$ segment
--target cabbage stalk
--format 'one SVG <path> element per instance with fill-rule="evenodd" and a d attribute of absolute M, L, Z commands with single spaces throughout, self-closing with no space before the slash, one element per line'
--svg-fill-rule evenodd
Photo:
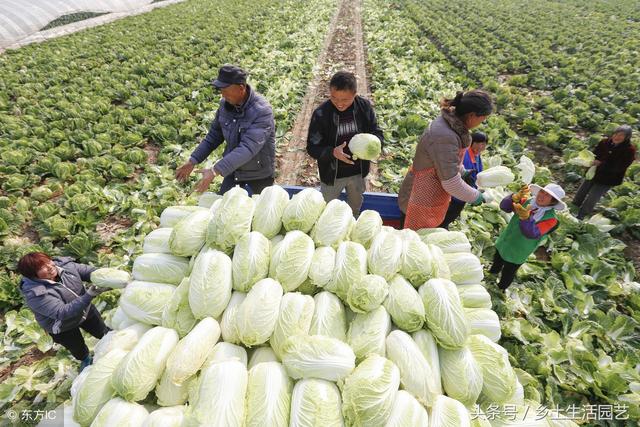
<path fill-rule="evenodd" d="M 339 298 L 330 292 L 324 291 L 314 296 L 314 311 L 309 330 L 309 335 L 321 335 L 338 339 L 346 342 L 346 337 L 347 325 L 345 308 Z"/>
<path fill-rule="evenodd" d="M 171 250 L 169 246 L 169 240 L 172 233 L 173 228 L 159 228 L 152 231 L 145 236 L 143 246 L 142 253 L 160 253 L 171 254 Z"/>
<path fill-rule="evenodd" d="M 501 186 L 505 186 L 511 183 L 515 180 L 515 176 L 510 169 L 504 166 L 497 166 L 483 170 L 478 173 L 476 183 L 479 187 L 488 188 Z"/>
<path fill-rule="evenodd" d="M 509 361 L 509 357 L 507 352 L 504 348 L 482 335 L 470 335 L 468 343 L 469 348 L 481 370 L 483 378 L 482 395 L 483 401 L 498 404 L 506 404 L 516 391 L 518 381 L 515 373 Z"/>
<path fill-rule="evenodd" d="M 227 252 L 235 246 L 240 238 L 251 231 L 251 227 L 255 206 L 254 200 L 249 196 L 245 189 L 239 187 L 235 187 L 226 192 L 213 213 L 213 216 L 208 225 L 206 237 L 206 243 L 210 246 L 218 249 L 222 251 Z"/>
<path fill-rule="evenodd" d="M 436 400 L 431 412 L 430 423 L 430 427 L 471 427 L 471 417 L 469 412 L 461 402 L 441 394 Z"/>
<path fill-rule="evenodd" d="M 96 363 L 91 366 L 91 369 L 79 388 L 74 398 L 74 410 L 73 419 L 81 425 L 90 425 L 102 407 L 115 395 L 115 391 L 111 383 L 111 378 L 115 369 L 126 355 L 127 351 L 120 349 L 114 349 L 99 359 Z"/>
<path fill-rule="evenodd" d="M 141 405 L 136 403 L 128 402 L 118 397 L 115 397 L 107 402 L 98 413 L 90 427 L 110 427 L 114 426 L 123 427 L 136 427 L 141 426 L 149 415 L 148 411 Z"/>
<path fill-rule="evenodd" d="M 172 382 L 177 385 L 181 385 L 189 378 L 196 374 L 200 369 L 206 360 L 211 350 L 217 342 L 220 336 L 220 328 L 218 322 L 212 318 L 208 317 L 203 319 L 183 338 L 178 343 L 171 353 L 166 364 L 166 372 Z"/>
<path fill-rule="evenodd" d="M 347 301 L 348 293 L 350 287 L 352 283 L 362 280 L 367 273 L 367 253 L 365 248 L 360 244 L 353 242 L 342 242 L 339 246 L 336 254 L 335 267 L 331 282 L 326 285 L 325 289 L 334 293 L 340 297 L 343 301 Z"/>
<path fill-rule="evenodd" d="M 445 253 L 444 257 L 451 273 L 451 280 L 458 285 L 476 284 L 481 283 L 484 277 L 482 265 L 478 257 L 470 253 Z"/>
<path fill-rule="evenodd" d="M 321 247 L 316 248 L 311 262 L 308 276 L 312 284 L 320 288 L 324 287 L 331 281 L 335 265 L 336 251 L 331 247 Z"/>
<path fill-rule="evenodd" d="M 240 344 L 240 340 L 238 336 L 237 325 L 237 313 L 240 305 L 246 297 L 246 294 L 241 292 L 233 292 L 232 296 L 229 303 L 223 313 L 220 323 L 222 339 L 226 342 L 236 344 Z"/>
<path fill-rule="evenodd" d="M 468 407 L 476 403 L 483 388 L 483 376 L 482 371 L 468 347 L 464 347 L 456 350 L 439 349 L 440 366 L 443 388 L 448 396 L 457 400 Z"/>
<path fill-rule="evenodd" d="M 411 394 L 404 390 L 399 390 L 396 394 L 389 419 L 385 427 L 429 427 L 428 414 L 426 410 Z"/>
<path fill-rule="evenodd" d="M 384 357 L 386 353 L 385 348 L 386 338 L 391 329 L 391 320 L 389 315 L 383 306 L 380 306 L 369 313 L 361 314 L 357 314 L 350 324 L 347 335 L 347 341 L 355 353 L 358 359 L 361 360 L 372 354 L 377 354 Z"/>
<path fill-rule="evenodd" d="M 369 248 L 367 260 L 368 262 L 368 269 L 370 273 L 378 275 L 389 281 L 399 272 L 402 264 L 403 244 L 402 240 L 398 234 L 394 232 L 382 232 L 374 237 Z"/>

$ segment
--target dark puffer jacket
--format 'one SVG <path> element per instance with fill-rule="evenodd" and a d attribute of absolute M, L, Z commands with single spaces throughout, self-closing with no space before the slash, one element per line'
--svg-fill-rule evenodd
<path fill-rule="evenodd" d="M 337 173 L 338 161 L 333 155 L 333 150 L 337 145 L 337 135 L 339 120 L 338 110 L 333 105 L 331 101 L 327 100 L 314 111 L 309 127 L 307 142 L 307 153 L 318 162 L 320 181 L 327 185 L 334 185 Z M 369 133 L 377 136 L 384 145 L 383 133 L 378 125 L 375 113 L 371 104 L 367 99 L 356 96 L 353 104 L 355 122 L 359 133 Z M 362 160 L 361 176 L 366 177 L 370 169 L 370 161 Z"/>
<path fill-rule="evenodd" d="M 52 259 L 54 263 L 61 270 L 57 282 L 53 283 L 39 279 L 22 278 L 20 289 L 26 301 L 27 306 L 32 310 L 39 325 L 49 333 L 58 334 L 78 327 L 86 318 L 90 308 L 93 297 L 86 292 L 82 281 L 89 281 L 90 274 L 97 268 L 74 262 L 73 258 L 65 257 Z"/>
<path fill-rule="evenodd" d="M 600 184 L 615 186 L 622 184 L 627 168 L 633 163 L 636 153 L 636 149 L 629 141 L 625 141 L 617 145 L 607 138 L 600 141 L 593 151 L 597 160 L 602 161 L 601 165 L 596 168 L 596 172 L 593 181 Z"/>

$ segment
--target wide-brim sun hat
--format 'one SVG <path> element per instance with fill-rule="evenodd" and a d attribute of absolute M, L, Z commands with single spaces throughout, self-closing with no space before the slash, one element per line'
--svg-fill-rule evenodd
<path fill-rule="evenodd" d="M 552 184 L 547 184 L 544 188 L 539 186 L 540 185 L 532 184 L 530 186 L 530 192 L 535 198 L 541 190 L 550 195 L 558 202 L 552 207 L 557 210 L 563 210 L 567 208 L 567 205 L 562 200 L 565 196 L 565 192 L 560 185 L 551 183 Z"/>

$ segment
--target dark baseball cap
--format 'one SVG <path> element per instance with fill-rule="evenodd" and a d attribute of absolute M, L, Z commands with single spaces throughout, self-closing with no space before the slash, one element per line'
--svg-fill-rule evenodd
<path fill-rule="evenodd" d="M 215 87 L 219 89 L 227 87 L 233 84 L 246 84 L 246 72 L 240 68 L 232 65 L 225 65 L 220 68 L 217 77 L 212 83 Z"/>

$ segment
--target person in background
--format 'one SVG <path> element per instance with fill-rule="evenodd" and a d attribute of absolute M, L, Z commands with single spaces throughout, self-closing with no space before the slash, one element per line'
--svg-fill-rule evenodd
<path fill-rule="evenodd" d="M 483 171 L 481 154 L 486 148 L 488 142 L 488 138 L 486 134 L 482 132 L 475 132 L 471 134 L 471 145 L 466 151 L 463 160 L 463 164 L 464 170 L 462 174 L 463 180 L 472 187 L 477 189 L 476 181 L 478 173 Z M 439 227 L 447 229 L 451 223 L 457 219 L 464 208 L 465 202 L 452 197 L 444 220 Z"/>
<path fill-rule="evenodd" d="M 599 142 L 593 151 L 595 155 L 593 166 L 597 166 L 593 179 L 585 179 L 580 186 L 573 199 L 573 204 L 579 208 L 577 218 L 582 219 L 592 213 L 596 205 L 606 192 L 622 183 L 627 169 L 634 161 L 636 154 L 636 148 L 631 144 L 632 128 L 626 124 L 615 129 L 611 137 L 603 139 Z"/>
<path fill-rule="evenodd" d="M 371 102 L 357 95 L 357 81 L 354 73 L 339 71 L 333 75 L 329 83 L 330 99 L 321 104 L 313 113 L 309 127 L 307 142 L 307 153 L 317 161 L 321 184 L 321 191 L 326 202 L 339 197 L 343 189 L 346 189 L 347 201 L 355 217 L 359 215 L 365 189 L 365 179 L 370 169 L 370 161 L 351 158 L 351 153 L 347 145 L 353 136 L 359 133 L 369 133 L 375 135 L 384 143 L 383 134 L 378 124 Z"/>
<path fill-rule="evenodd" d="M 94 297 L 111 289 L 92 286 L 85 289 L 83 281 L 90 281 L 90 275 L 96 268 L 75 262 L 70 257 L 53 258 L 42 252 L 32 252 L 25 255 L 19 260 L 17 268 L 22 277 L 20 290 L 25 299 L 27 305 L 33 313 L 38 324 L 52 337 L 53 341 L 65 347 L 77 360 L 81 361 L 80 371 L 92 363 L 92 358 L 79 329 L 83 329 L 100 340 L 110 329 L 105 324 L 100 314 L 92 302 Z"/>
<path fill-rule="evenodd" d="M 496 250 L 492 265 L 489 271 L 494 274 L 502 273 L 497 287 L 503 290 L 507 289 L 513 281 L 518 269 L 536 249 L 547 235 L 554 231 L 558 227 L 557 211 L 566 209 L 566 204 L 561 200 L 566 196 L 564 191 L 559 185 L 551 183 L 542 188 L 537 185 L 524 186 L 516 193 L 507 196 L 500 202 L 500 208 L 505 212 L 514 214 L 507 226 L 499 236 L 495 244 Z"/>
<path fill-rule="evenodd" d="M 437 227 L 443 222 L 452 196 L 466 203 L 470 203 L 475 206 L 484 203 L 485 199 L 482 193 L 465 182 L 462 177 L 462 159 L 471 142 L 470 130 L 480 125 L 494 111 L 490 94 L 481 90 L 472 90 L 467 92 L 458 92 L 453 99 L 442 99 L 441 104 L 441 113 L 424 132 L 417 146 L 413 162 L 401 186 L 398 197 L 398 203 L 403 216 L 402 220 L 403 226 L 414 230 Z"/>
<path fill-rule="evenodd" d="M 196 165 L 202 162 L 219 146 L 226 140 L 226 146 L 221 159 L 216 162 L 212 168 L 197 170 L 203 176 L 196 185 L 196 191 L 205 192 L 216 175 L 224 176 L 219 192 L 221 195 L 237 185 L 248 188 L 250 193 L 258 194 L 265 188 L 273 184 L 275 175 L 275 122 L 272 108 L 265 98 L 247 84 L 245 71 L 233 65 L 226 65 L 220 68 L 217 79 L 212 82 L 213 86 L 220 90 L 222 97 L 219 107 L 207 135 L 198 145 L 187 162 L 176 170 L 176 179 L 181 182 L 186 181 Z"/>

